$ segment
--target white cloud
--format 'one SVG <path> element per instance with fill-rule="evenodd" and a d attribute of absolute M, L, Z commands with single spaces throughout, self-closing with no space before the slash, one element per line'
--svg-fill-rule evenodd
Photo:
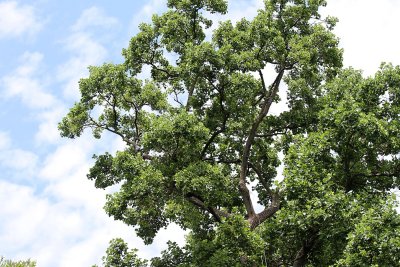
<path fill-rule="evenodd" d="M 365 75 L 371 75 L 377 70 L 381 62 L 385 61 L 400 65 L 400 55 L 399 51 L 400 43 L 400 35 L 397 34 L 400 23 L 400 16 L 398 16 L 400 9 L 400 1 L 386 0 L 377 1 L 371 0 L 356 0 L 352 1 L 342 0 L 335 1 L 328 1 L 327 7 L 323 9 L 323 13 L 338 17 L 339 19 L 335 32 L 340 39 L 341 46 L 344 48 L 344 64 L 347 66 L 352 66 L 358 69 L 363 69 Z"/>
<path fill-rule="evenodd" d="M 139 24 L 145 22 L 149 22 L 153 14 L 154 14 L 158 13 L 166 8 L 166 5 L 167 1 L 165 0 L 149 0 L 147 4 L 142 7 L 139 11 L 134 14 L 130 23 L 130 32 L 133 33 L 137 33 Z"/>
<path fill-rule="evenodd" d="M 48 201 L 41 199 L 35 199 L 32 188 L 26 186 L 16 185 L 8 182 L 0 181 L 0 203 L 7 203 L 7 205 L 0 205 L 0 216 L 2 217 L 2 221 L 0 224 L 0 238 L 2 241 L 0 246 L 0 250 L 7 252 L 11 250 L 18 250 L 18 248 L 29 245 L 36 237 L 39 224 L 39 222 L 45 219 L 48 208 Z"/>
<path fill-rule="evenodd" d="M 258 10 L 264 7 L 263 1 L 255 0 L 247 1 L 249 0 L 234 0 L 236 1 L 230 0 L 229 2 L 228 9 L 228 13 L 227 15 L 231 21 L 235 23 L 236 22 L 243 18 L 245 18 L 249 20 L 256 16 L 257 14 L 257 10 Z"/>
<path fill-rule="evenodd" d="M 49 110 L 47 110 L 42 112 L 37 116 L 39 121 L 40 121 L 37 133 L 35 135 L 35 140 L 39 145 L 48 144 L 55 144 L 61 142 L 60 134 L 58 128 L 58 124 L 61 120 L 63 116 L 67 113 L 67 109 L 61 104 Z"/>
<path fill-rule="evenodd" d="M 63 90 L 65 98 L 77 99 L 79 97 L 78 82 L 81 78 L 88 75 L 88 66 L 101 64 L 106 58 L 107 52 L 106 48 L 93 38 L 90 34 L 83 32 L 79 32 L 73 34 L 67 38 L 66 45 L 66 49 L 72 53 L 73 55 L 68 61 L 60 66 L 57 71 L 57 76 L 59 80 L 65 82 L 65 86 Z"/>
<path fill-rule="evenodd" d="M 11 143 L 11 140 L 8 134 L 9 133 L 4 132 L 0 132 L 0 151 L 9 147 Z"/>
<path fill-rule="evenodd" d="M 91 237 L 91 232 L 104 226 L 105 217 L 104 215 L 100 222 L 93 223 L 90 219 L 99 219 L 98 216 L 93 216 L 93 213 L 97 213 L 101 208 L 98 202 L 96 209 L 91 210 L 85 209 L 85 203 L 83 202 L 78 206 L 71 206 L 62 199 L 61 201 L 53 201 L 49 202 L 50 197 L 46 195 L 41 196 L 36 194 L 33 189 L 28 187 L 5 182 L 0 182 L 0 201 L 8 204 L 0 206 L 0 215 L 3 219 L 0 223 L 0 237 L 2 241 L 0 245 L 0 250 L 7 255 L 17 253 L 16 257 L 21 259 L 30 258 L 37 260 L 39 266 L 68 266 L 59 261 L 66 253 L 77 244 L 85 243 L 88 236 Z M 90 260 L 93 258 L 83 257 L 77 257 L 81 253 L 77 253 L 69 261 L 79 263 L 79 259 Z M 79 264 L 73 264 L 69 266 L 82 266 Z M 98 199 L 93 199 L 92 202 L 98 201 Z M 92 230 L 91 227 L 97 227 Z M 22 254 L 18 251 L 24 251 Z"/>
<path fill-rule="evenodd" d="M 91 161 L 87 158 L 93 152 L 94 146 L 83 139 L 61 145 L 47 157 L 37 175 L 42 181 L 46 181 L 44 189 L 34 190 L 34 188 L 0 180 L 0 203 L 8 203 L 0 206 L 0 241 L 0 250 L 5 256 L 12 255 L 12 258 L 21 259 L 31 258 L 36 260 L 39 266 L 88 266 L 100 262 L 101 256 L 104 255 L 110 239 L 117 237 L 122 237 L 133 247 L 140 249 L 140 256 L 148 258 L 158 255 L 161 249 L 165 249 L 167 240 L 172 239 L 183 244 L 183 233 L 176 225 L 160 232 L 152 246 L 145 246 L 141 240 L 135 236 L 133 229 L 107 216 L 102 208 L 104 204 L 106 191 L 95 189 L 92 182 L 85 177 Z"/>
<path fill-rule="evenodd" d="M 38 157 L 33 153 L 32 152 L 19 149 L 13 149 L 9 150 L 5 150 L 1 151 L 0 158 L 0 164 L 6 167 L 22 171 L 29 171 L 29 173 L 32 173 L 36 166 L 37 165 Z"/>
<path fill-rule="evenodd" d="M 118 24 L 118 20 L 116 18 L 112 17 L 106 15 L 103 10 L 97 7 L 92 7 L 83 11 L 81 15 L 77 21 L 73 26 L 72 29 L 75 31 L 80 31 L 85 30 L 90 27 L 97 26 L 104 28 L 109 28 L 114 27 Z"/>
<path fill-rule="evenodd" d="M 65 83 L 64 91 L 64 96 L 68 98 L 75 99 L 79 98 L 78 82 L 81 78 L 88 75 L 88 66 L 93 65 L 98 65 L 104 62 L 108 54 L 108 51 L 100 41 L 101 37 L 97 35 L 93 37 L 94 34 L 91 31 L 91 27 L 95 26 L 110 30 L 118 24 L 118 20 L 116 18 L 108 16 L 100 9 L 96 7 L 91 7 L 91 8 L 84 10 L 78 20 L 72 27 L 72 32 L 66 39 L 64 43 L 65 49 L 72 54 L 70 59 L 59 67 L 57 71 L 57 78 L 61 81 Z"/>
<path fill-rule="evenodd" d="M 36 52 L 25 52 L 20 58 L 21 64 L 12 72 L 0 78 L 0 87 L 2 93 L 1 97 L 7 99 L 17 98 L 26 106 L 34 110 L 33 117 L 39 121 L 39 128 L 34 140 L 39 144 L 50 143 L 53 144 L 60 141 L 59 133 L 57 128 L 57 124 L 66 112 L 65 106 L 56 97 L 46 90 L 49 85 L 49 81 L 54 82 L 53 78 L 48 79 L 48 74 L 44 75 L 42 74 L 43 54 Z"/>
<path fill-rule="evenodd" d="M 44 89 L 44 82 L 38 78 L 38 71 L 43 58 L 43 54 L 36 52 L 33 53 L 27 52 L 20 57 L 21 65 L 11 73 L 3 77 L 0 81 L 0 85 L 3 89 L 3 97 L 8 98 L 18 97 L 26 105 L 31 108 L 38 109 L 48 108 L 56 104 L 55 98 Z"/>
<path fill-rule="evenodd" d="M 37 167 L 38 159 L 37 155 L 29 151 L 12 147 L 12 143 L 11 139 L 8 134 L 4 132 L 0 132 L 0 166 L 12 171 L 17 177 L 22 175 L 24 179 L 26 179 L 33 176 Z"/>
<path fill-rule="evenodd" d="M 16 1 L 4 1 L 0 3 L 0 38 L 15 37 L 20 36 L 24 34 L 32 35 L 38 32 L 42 28 L 42 23 L 35 12 L 35 10 L 32 6 L 26 5 L 21 5 Z"/>
<path fill-rule="evenodd" d="M 85 138 L 81 138 L 73 141 L 69 141 L 65 144 L 58 146 L 54 152 L 48 155 L 44 162 L 44 166 L 40 173 L 40 177 L 47 180 L 54 181 L 74 172 L 78 169 L 85 166 L 87 162 L 87 157 L 92 156 L 87 153 L 93 149 L 93 142 L 89 141 Z"/>

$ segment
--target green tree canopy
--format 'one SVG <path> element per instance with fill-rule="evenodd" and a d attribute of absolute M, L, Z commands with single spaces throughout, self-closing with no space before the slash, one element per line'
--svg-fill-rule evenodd
<path fill-rule="evenodd" d="M 107 214 L 132 226 L 145 243 L 151 243 L 159 230 L 174 222 L 188 231 L 185 247 L 170 242 L 168 249 L 148 262 L 138 259 L 135 251 L 128 252 L 126 244 L 120 239 L 113 240 L 104 259 L 105 266 L 263 266 L 400 266 L 400 245 L 399 218 L 391 191 L 399 186 L 400 120 L 400 68 L 385 63 L 374 77 L 364 78 L 359 70 L 342 69 L 342 52 L 338 45 L 338 38 L 331 32 L 337 21 L 332 17 L 322 18 L 318 11 L 327 3 L 322 0 L 264 0 L 264 6 L 252 20 L 243 19 L 234 24 L 230 20 L 221 22 L 208 38 L 205 31 L 213 25 L 207 14 L 227 12 L 227 0 L 168 0 L 168 11 L 161 15 L 154 15 L 150 24 L 141 23 L 139 33 L 131 39 L 129 47 L 123 50 L 125 61 L 121 64 L 107 64 L 89 68 L 90 75 L 79 82 L 81 97 L 58 126 L 63 137 L 78 138 L 85 129 L 91 129 L 95 138 L 100 138 L 104 130 L 121 137 L 127 147 L 115 154 L 94 155 L 95 163 L 88 175 L 98 189 L 119 184 L 119 190 L 107 196 L 105 207 Z M 287 86 L 287 104 L 278 97 L 284 81 Z M 278 107 L 277 102 L 287 106 L 284 112 L 272 111 Z M 145 70 L 151 70 L 148 79 L 139 79 Z M 284 166 L 283 176 L 278 178 L 278 170 L 283 161 Z"/>

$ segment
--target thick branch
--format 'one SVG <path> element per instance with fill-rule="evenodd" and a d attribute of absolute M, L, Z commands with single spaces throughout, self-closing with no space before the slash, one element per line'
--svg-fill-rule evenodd
<path fill-rule="evenodd" d="M 271 203 L 269 207 L 264 209 L 264 210 L 256 215 L 252 218 L 249 218 L 251 229 L 254 229 L 266 220 L 274 215 L 280 208 L 280 198 L 279 191 L 273 192 L 269 186 L 263 178 L 262 172 L 256 166 L 250 162 L 248 164 L 257 175 L 259 179 L 260 182 L 271 198 Z"/>
<path fill-rule="evenodd" d="M 286 131 L 280 132 L 273 132 L 269 134 L 258 134 L 254 137 L 261 138 L 265 138 L 274 137 L 280 135 L 286 135 L 288 133 L 288 129 L 284 130 Z"/>
<path fill-rule="evenodd" d="M 251 147 L 258 130 L 259 126 L 265 117 L 267 115 L 275 97 L 278 92 L 280 83 L 282 79 L 284 72 L 283 68 L 278 74 L 275 80 L 271 86 L 269 95 L 264 101 L 261 107 L 261 110 L 258 116 L 254 122 L 250 131 L 246 142 L 244 146 L 243 151 L 241 167 L 239 181 L 239 190 L 242 196 L 243 200 L 245 206 L 250 220 L 255 219 L 252 217 L 256 216 L 252 202 L 250 197 L 250 193 L 247 187 L 246 182 L 246 177 L 248 166 L 248 161 L 250 154 Z"/>
<path fill-rule="evenodd" d="M 279 192 L 277 192 L 272 194 L 272 200 L 270 206 L 262 211 L 251 218 L 249 218 L 250 226 L 251 229 L 254 229 L 264 222 L 266 220 L 274 215 L 280 208 L 280 197 Z"/>
<path fill-rule="evenodd" d="M 302 127 L 306 127 L 308 125 L 305 123 L 301 123 L 297 124 L 291 123 L 292 124 L 283 125 L 283 126 L 270 129 L 265 133 L 262 133 L 256 134 L 257 139 L 258 138 L 266 138 L 273 137 L 279 135 L 284 135 L 288 133 L 290 131 L 294 132 L 293 131 L 297 130 Z"/>

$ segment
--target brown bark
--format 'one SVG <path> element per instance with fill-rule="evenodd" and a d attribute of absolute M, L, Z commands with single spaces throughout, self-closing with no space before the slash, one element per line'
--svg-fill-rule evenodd
<path fill-rule="evenodd" d="M 260 219 L 264 219 L 265 220 L 264 216 L 259 218 L 257 214 L 255 213 L 252 201 L 250 197 L 250 193 L 247 187 L 246 182 L 247 184 L 246 178 L 249 162 L 248 164 L 251 149 L 253 142 L 258 130 L 259 126 L 268 113 L 274 99 L 278 92 L 280 83 L 282 79 L 284 72 L 283 68 L 278 74 L 275 80 L 271 86 L 269 94 L 261 106 L 261 110 L 258 116 L 254 122 L 250 131 L 248 137 L 244 146 L 243 151 L 239 180 L 239 191 L 243 199 L 244 204 L 249 217 L 249 221 L 256 221 Z"/>
<path fill-rule="evenodd" d="M 293 263 L 293 267 L 303 267 L 307 263 L 307 259 L 309 255 L 309 254 L 314 246 L 318 236 L 318 233 L 316 232 L 314 233 L 313 233 L 309 239 L 303 242 L 302 246 L 298 252 L 297 253 Z"/>
<path fill-rule="evenodd" d="M 255 229 L 257 227 L 266 220 L 271 217 L 279 210 L 280 206 L 280 199 L 279 192 L 272 194 L 272 200 L 270 206 L 266 208 L 262 211 L 254 216 L 253 218 L 249 218 L 250 227 L 251 229 Z"/>

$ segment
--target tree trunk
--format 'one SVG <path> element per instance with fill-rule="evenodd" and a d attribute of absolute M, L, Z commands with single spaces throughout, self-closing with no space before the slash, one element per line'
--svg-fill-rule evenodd
<path fill-rule="evenodd" d="M 308 254 L 310 253 L 316 242 L 318 237 L 318 232 L 314 230 L 310 237 L 305 241 L 303 243 L 301 248 L 300 249 L 297 253 L 293 263 L 293 267 L 302 267 L 306 265 Z"/>

